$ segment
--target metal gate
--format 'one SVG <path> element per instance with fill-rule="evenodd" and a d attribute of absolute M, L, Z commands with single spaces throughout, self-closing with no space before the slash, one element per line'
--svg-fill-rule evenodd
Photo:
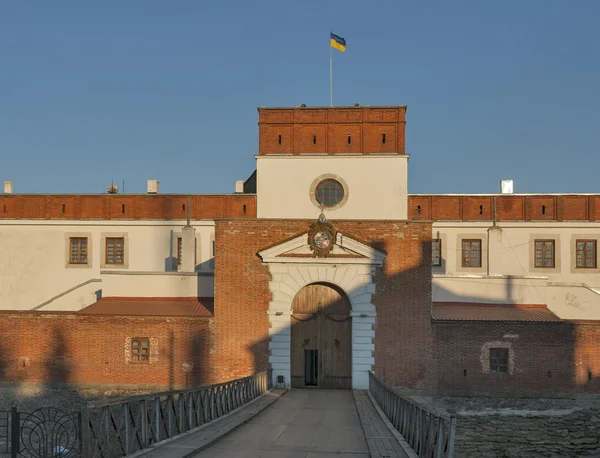
<path fill-rule="evenodd" d="M 81 426 L 82 419 L 81 412 L 67 412 L 51 407 L 41 408 L 31 412 L 20 412 L 15 405 L 10 411 L 0 411 L 0 458 L 81 458 L 82 443 Z"/>

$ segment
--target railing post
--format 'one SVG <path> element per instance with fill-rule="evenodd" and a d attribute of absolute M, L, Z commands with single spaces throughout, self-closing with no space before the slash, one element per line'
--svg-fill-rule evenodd
<path fill-rule="evenodd" d="M 17 458 L 20 451 L 20 416 L 18 411 L 16 405 L 13 405 L 11 409 L 11 458 Z"/>
<path fill-rule="evenodd" d="M 155 421 L 156 423 L 155 428 L 156 438 L 156 442 L 160 442 L 161 432 L 161 427 L 160 416 L 161 418 L 160 398 L 156 396 L 154 401 L 155 407 Z"/>
<path fill-rule="evenodd" d="M 86 405 L 83 409 L 81 417 L 81 431 L 80 435 L 81 439 L 81 452 L 82 456 L 91 456 L 91 449 L 92 451 L 91 442 L 90 427 L 89 423 L 90 419 L 89 407 Z"/>
<path fill-rule="evenodd" d="M 141 432 L 142 448 L 146 448 L 150 445 L 149 442 L 148 414 L 148 399 L 143 399 L 140 406 L 141 410 L 141 427 L 142 431 Z"/>
<path fill-rule="evenodd" d="M 122 410 L 125 429 L 125 452 L 127 456 L 131 453 L 130 444 L 130 437 L 131 435 L 129 422 L 130 418 L 129 411 L 130 407 L 127 401 L 123 406 Z"/>
<path fill-rule="evenodd" d="M 179 434 L 183 433 L 186 429 L 185 428 L 185 422 L 186 418 L 185 411 L 185 397 L 184 393 L 179 393 L 178 400 L 178 411 L 177 413 L 179 422 Z"/>

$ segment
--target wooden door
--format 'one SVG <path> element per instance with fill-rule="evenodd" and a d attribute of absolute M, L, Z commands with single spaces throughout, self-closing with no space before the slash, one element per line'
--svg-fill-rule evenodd
<path fill-rule="evenodd" d="M 307 387 L 351 389 L 351 324 L 349 300 L 343 292 L 327 284 L 311 284 L 300 290 L 295 297 L 292 304 L 291 359 L 291 387 Z"/>

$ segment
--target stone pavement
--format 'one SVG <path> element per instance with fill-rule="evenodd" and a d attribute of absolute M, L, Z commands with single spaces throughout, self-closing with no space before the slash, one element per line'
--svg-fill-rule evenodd
<path fill-rule="evenodd" d="M 303 390 L 291 390 L 247 423 L 229 434 L 210 447 L 193 456 L 199 458 L 214 458 L 218 457 L 243 458 L 369 458 L 369 451 L 351 390 L 321 390 L 305 389 Z"/>

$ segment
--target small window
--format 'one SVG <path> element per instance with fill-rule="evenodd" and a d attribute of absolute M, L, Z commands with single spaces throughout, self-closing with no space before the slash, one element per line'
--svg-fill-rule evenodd
<path fill-rule="evenodd" d="M 120 265 L 124 264 L 124 238 L 106 238 L 106 264 L 115 264 Z"/>
<path fill-rule="evenodd" d="M 4 212 L 7 212 L 7 208 L 6 204 L 3 204 L 3 208 Z"/>
<path fill-rule="evenodd" d="M 66 204 L 63 203 L 62 206 L 61 210 L 63 214 L 65 213 L 66 209 Z"/>
<path fill-rule="evenodd" d="M 508 349 L 502 349 L 496 348 L 494 349 L 490 349 L 490 371 L 494 373 L 508 373 Z"/>
<path fill-rule="evenodd" d="M 576 240 L 576 268 L 597 268 L 597 253 L 596 240 Z"/>
<path fill-rule="evenodd" d="M 186 207 L 186 205 L 184 204 L 182 204 L 182 213 L 185 213 Z"/>
<path fill-rule="evenodd" d="M 320 182 L 316 187 L 316 198 L 317 202 L 325 207 L 333 207 L 339 204 L 342 200 L 344 196 L 344 190 L 342 185 L 337 181 L 333 179 L 327 179 Z"/>
<path fill-rule="evenodd" d="M 476 240 L 462 240 L 462 267 L 481 267 L 481 240 L 480 239 Z"/>
<path fill-rule="evenodd" d="M 535 240 L 535 268 L 555 268 L 555 240 Z"/>
<path fill-rule="evenodd" d="M 386 135 L 384 132 L 382 135 L 382 144 L 385 144 L 386 142 Z"/>
<path fill-rule="evenodd" d="M 125 211 L 125 204 L 122 204 L 122 212 L 124 215 Z"/>
<path fill-rule="evenodd" d="M 417 207 L 417 213 L 420 215 L 422 211 L 421 207 L 419 204 Z"/>
<path fill-rule="evenodd" d="M 479 208 L 479 214 L 482 215 L 483 213 L 483 205 L 480 205 Z"/>
<path fill-rule="evenodd" d="M 348 134 L 347 137 L 347 142 L 350 146 L 351 142 L 351 134 Z"/>
<path fill-rule="evenodd" d="M 282 143 L 282 135 L 278 135 L 278 144 L 281 145 Z"/>
<path fill-rule="evenodd" d="M 316 144 L 316 134 L 313 134 L 313 144 L 317 145 Z"/>
<path fill-rule="evenodd" d="M 87 238 L 73 237 L 70 240 L 70 264 L 87 264 L 88 240 Z"/>
<path fill-rule="evenodd" d="M 212 245 L 211 249 L 212 251 L 211 256 L 214 257 L 216 252 L 216 244 L 215 240 L 212 240 Z"/>
<path fill-rule="evenodd" d="M 432 266 L 441 266 L 442 257 L 441 256 L 441 240 L 439 239 L 433 239 L 432 242 Z"/>
<path fill-rule="evenodd" d="M 545 211 L 546 209 L 545 205 L 542 205 L 541 210 L 542 215 L 545 215 Z"/>
<path fill-rule="evenodd" d="M 246 204 L 243 204 L 242 206 L 242 210 L 243 214 L 246 214 L 247 210 Z"/>
<path fill-rule="evenodd" d="M 148 363 L 149 361 L 149 338 L 133 338 L 131 341 L 131 359 L 133 362 Z"/>
<path fill-rule="evenodd" d="M 182 262 L 182 239 L 183 238 L 179 237 L 177 239 L 177 265 L 180 266 Z"/>

